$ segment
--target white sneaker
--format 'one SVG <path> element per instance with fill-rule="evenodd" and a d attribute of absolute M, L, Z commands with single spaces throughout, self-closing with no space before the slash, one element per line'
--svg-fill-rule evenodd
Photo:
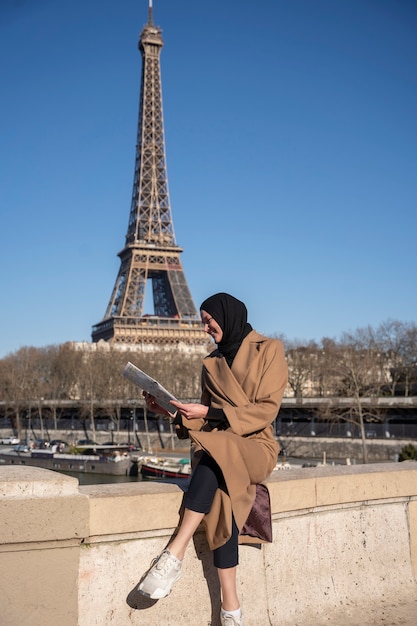
<path fill-rule="evenodd" d="M 221 620 L 221 626 L 244 626 L 243 621 L 242 614 L 239 615 L 241 616 L 234 616 L 228 613 L 224 613 L 226 614 L 221 614 L 220 618 Z"/>
<path fill-rule="evenodd" d="M 175 582 L 181 577 L 182 562 L 166 549 L 152 562 L 151 567 L 143 579 L 139 584 L 138 589 L 142 594 L 152 599 L 160 599 L 169 595 Z"/>

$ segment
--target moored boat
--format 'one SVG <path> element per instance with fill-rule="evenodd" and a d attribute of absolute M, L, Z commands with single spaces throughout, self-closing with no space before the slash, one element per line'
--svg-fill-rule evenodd
<path fill-rule="evenodd" d="M 40 467 L 51 470 L 114 475 L 134 475 L 138 471 L 137 457 L 133 458 L 127 451 L 107 448 L 100 446 L 101 450 L 95 453 L 68 454 L 45 449 L 34 450 L 27 452 L 22 452 L 10 450 L 6 451 L 0 453 L 0 465 L 25 465 L 29 466 Z"/>
<path fill-rule="evenodd" d="M 153 479 L 189 479 L 191 472 L 191 465 L 189 459 L 178 459 L 149 457 L 142 460 L 140 469 L 142 478 Z"/>

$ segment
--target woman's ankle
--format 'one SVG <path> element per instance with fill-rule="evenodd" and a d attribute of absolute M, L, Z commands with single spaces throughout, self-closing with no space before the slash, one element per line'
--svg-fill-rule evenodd
<path fill-rule="evenodd" d="M 232 608 L 224 608 L 223 604 L 221 607 L 221 614 L 223 615 L 226 613 L 231 614 L 235 616 L 237 616 L 241 615 L 241 608 L 239 605 L 238 608 L 230 609 Z"/>
<path fill-rule="evenodd" d="M 184 558 L 185 554 L 185 550 L 181 548 L 174 543 L 167 545 L 167 550 L 172 554 L 179 560 L 182 561 Z"/>

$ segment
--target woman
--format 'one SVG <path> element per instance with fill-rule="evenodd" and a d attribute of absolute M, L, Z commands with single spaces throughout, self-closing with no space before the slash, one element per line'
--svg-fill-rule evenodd
<path fill-rule="evenodd" d="M 178 530 L 167 549 L 162 552 L 139 584 L 139 591 L 153 599 L 166 597 L 181 574 L 182 562 L 187 546 L 201 522 L 204 522 L 208 542 L 219 577 L 222 597 L 221 622 L 223 626 L 243 625 L 236 585 L 236 570 L 238 563 L 238 543 L 244 541 L 245 524 L 254 504 L 258 484 L 269 476 L 276 464 L 279 447 L 274 438 L 272 424 L 277 415 L 287 381 L 287 369 L 282 342 L 268 338 L 256 332 L 247 321 L 247 311 L 244 304 L 229 294 L 219 293 L 205 300 L 200 307 L 201 318 L 206 330 L 218 347 L 203 360 L 201 403 L 188 403 L 172 402 L 178 412 L 175 421 L 180 432 L 186 431 L 192 442 L 195 466 L 184 501 L 184 511 Z M 147 406 L 153 411 L 167 413 L 154 402 L 153 396 L 146 395 Z M 249 541 L 263 542 L 261 535 L 252 532 Z"/>

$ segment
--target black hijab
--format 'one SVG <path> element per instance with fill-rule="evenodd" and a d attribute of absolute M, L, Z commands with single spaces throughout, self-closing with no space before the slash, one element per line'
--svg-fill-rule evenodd
<path fill-rule="evenodd" d="M 226 293 L 218 293 L 208 298 L 201 304 L 200 309 L 205 311 L 211 315 L 219 325 L 223 332 L 223 336 L 221 341 L 217 346 L 219 351 L 226 359 L 230 367 L 234 358 L 243 340 L 252 329 L 252 327 L 247 321 L 247 309 L 243 302 Z"/>

